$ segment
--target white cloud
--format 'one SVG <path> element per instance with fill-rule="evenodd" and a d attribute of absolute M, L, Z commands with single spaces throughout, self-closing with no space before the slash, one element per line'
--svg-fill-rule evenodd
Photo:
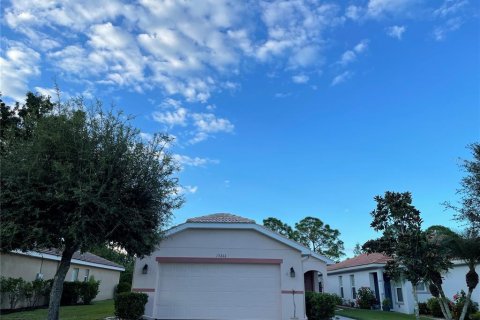
<path fill-rule="evenodd" d="M 401 26 L 396 25 L 389 27 L 386 29 L 387 35 L 393 38 L 395 38 L 399 40 L 401 40 L 403 36 L 403 34 L 406 30 L 406 28 L 405 26 Z"/>
<path fill-rule="evenodd" d="M 345 51 L 338 62 L 339 63 L 344 66 L 345 66 L 356 60 L 359 54 L 364 53 L 368 48 L 368 40 L 364 39 L 354 46 L 353 49 Z"/>
<path fill-rule="evenodd" d="M 182 126 L 186 126 L 187 122 L 187 113 L 188 113 L 187 109 L 183 108 L 178 108 L 178 109 L 171 111 L 166 111 L 162 112 L 158 111 L 152 113 L 152 116 L 154 120 L 160 123 L 165 124 L 171 127 L 174 126 L 178 125 Z"/>
<path fill-rule="evenodd" d="M 359 6 L 354 5 L 350 5 L 346 8 L 345 12 L 345 16 L 350 19 L 355 21 L 356 20 L 360 20 L 365 14 L 365 9 Z"/>
<path fill-rule="evenodd" d="M 291 93 L 289 92 L 279 92 L 274 94 L 275 98 L 285 98 L 291 96 Z"/>
<path fill-rule="evenodd" d="M 203 167 L 209 164 L 218 164 L 219 162 L 218 160 L 206 158 L 185 156 L 187 155 L 174 154 L 173 157 L 175 161 L 176 161 L 182 166 Z"/>
<path fill-rule="evenodd" d="M 348 50 L 342 54 L 340 61 L 341 64 L 344 65 L 348 64 L 353 61 L 356 60 L 356 56 L 355 52 L 351 50 Z"/>
<path fill-rule="evenodd" d="M 434 11 L 434 15 L 440 17 L 444 17 L 458 13 L 458 12 L 468 4 L 468 0 L 445 0 L 441 6 L 435 10 Z"/>
<path fill-rule="evenodd" d="M 19 42 L 13 41 L 4 41 L 4 45 L 2 45 L 2 56 L 0 56 L 0 62 L 2 94 L 17 101 L 23 101 L 28 88 L 28 79 L 39 76 L 40 74 L 40 69 L 38 65 L 41 57 L 39 53 Z"/>
<path fill-rule="evenodd" d="M 440 41 L 444 40 L 445 39 L 447 34 L 456 30 L 460 28 L 463 23 L 462 19 L 458 17 L 456 18 L 452 18 L 447 20 L 444 25 L 435 27 L 433 33 L 435 40 Z"/>
<path fill-rule="evenodd" d="M 297 74 L 299 75 L 292 76 L 292 81 L 295 83 L 301 84 L 306 83 L 309 81 L 309 77 L 307 75 L 303 74 Z"/>
<path fill-rule="evenodd" d="M 153 140 L 154 136 L 152 134 L 144 132 L 140 132 L 140 134 L 139 134 L 142 139 L 148 142 L 152 140 Z"/>
<path fill-rule="evenodd" d="M 234 129 L 234 125 L 227 119 L 221 118 L 217 118 L 214 114 L 210 113 L 196 113 L 192 115 L 194 123 L 200 132 L 208 133 L 227 132 L 232 132 Z"/>
<path fill-rule="evenodd" d="M 186 186 L 181 186 L 177 187 L 177 191 L 176 189 L 177 194 L 193 194 L 197 192 L 198 190 L 198 186 L 184 185 Z"/>
<path fill-rule="evenodd" d="M 397 15 L 403 13 L 413 5 L 420 2 L 417 0 L 369 0 L 367 7 L 367 15 L 374 18 L 378 18 L 387 15 Z"/>
<path fill-rule="evenodd" d="M 335 86 L 344 82 L 351 78 L 354 75 L 349 71 L 344 71 L 344 72 L 334 77 L 334 78 L 331 83 L 331 86 Z"/>

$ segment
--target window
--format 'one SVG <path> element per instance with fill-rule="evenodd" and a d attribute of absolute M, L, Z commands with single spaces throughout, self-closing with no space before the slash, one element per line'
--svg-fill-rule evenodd
<path fill-rule="evenodd" d="M 72 274 L 72 281 L 78 281 L 79 268 L 74 268 Z"/>
<path fill-rule="evenodd" d="M 340 294 L 341 298 L 344 298 L 343 281 L 343 280 L 342 276 L 339 276 L 339 280 Z"/>
<path fill-rule="evenodd" d="M 85 272 L 84 281 L 88 281 L 89 279 L 89 274 L 90 270 L 88 269 L 86 269 Z"/>
<path fill-rule="evenodd" d="M 396 290 L 396 295 L 397 303 L 403 303 L 404 301 L 402 288 L 401 287 L 397 287 Z"/>
<path fill-rule="evenodd" d="M 356 292 L 355 279 L 354 275 L 350 275 L 350 281 L 352 294 L 352 298 L 355 299 L 356 299 Z"/>
<path fill-rule="evenodd" d="M 427 287 L 425 283 L 423 282 L 419 283 L 418 283 L 416 287 L 416 290 L 419 292 L 427 292 Z"/>

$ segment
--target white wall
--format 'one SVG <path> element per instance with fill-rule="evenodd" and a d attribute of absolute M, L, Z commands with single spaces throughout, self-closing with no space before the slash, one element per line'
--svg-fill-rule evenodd
<path fill-rule="evenodd" d="M 371 275 L 369 274 L 376 272 L 378 277 L 379 291 L 380 300 L 383 300 L 384 296 L 383 283 L 383 270 L 378 268 L 373 269 L 359 270 L 342 272 L 334 271 L 329 272 L 327 280 L 326 292 L 336 294 L 341 296 L 339 282 L 339 276 L 342 276 L 344 292 L 344 299 L 348 301 L 354 301 L 352 294 L 351 275 L 354 275 L 354 279 L 356 291 L 358 292 L 358 289 L 362 287 L 367 287 L 374 291 L 375 291 L 375 287 L 373 282 L 371 280 Z"/>
<path fill-rule="evenodd" d="M 188 229 L 175 234 L 161 242 L 157 250 L 149 256 L 142 259 L 136 259 L 133 282 L 133 289 L 148 289 L 155 290 L 158 285 L 158 276 L 159 264 L 155 259 L 159 257 L 191 257 L 214 258 L 220 255 L 231 258 L 283 259 L 280 268 L 281 291 L 301 291 L 301 294 L 295 294 L 296 314 L 299 319 L 305 319 L 304 296 L 303 266 L 301 252 L 253 230 L 245 229 Z M 290 319 L 293 315 L 293 308 L 292 293 L 281 293 L 282 319 Z M 149 301 L 146 307 L 145 315 L 151 317 L 155 316 L 155 292 L 146 292 L 149 296 Z M 312 257 L 308 259 L 303 258 L 304 261 L 311 259 L 306 266 L 307 268 L 316 267 L 326 274 L 326 264 Z M 142 274 L 142 269 L 146 263 L 149 267 L 148 275 Z M 296 278 L 290 277 L 290 270 L 292 266 L 296 272 Z"/>
<path fill-rule="evenodd" d="M 354 271 L 338 273 L 339 270 L 329 272 L 328 277 L 328 286 L 326 286 L 326 292 L 333 293 L 340 295 L 338 276 L 343 275 L 344 292 L 346 300 L 352 300 L 351 293 L 350 278 L 350 274 L 355 274 L 355 280 L 357 289 L 362 286 L 370 287 L 373 291 L 373 287 L 370 285 L 369 274 L 373 270 Z M 395 282 L 391 281 L 392 295 L 392 307 L 393 311 L 411 314 L 414 313 L 414 303 L 412 287 L 411 283 L 407 281 Z M 448 299 L 453 300 L 453 296 L 463 290 L 467 292 L 465 280 L 465 276 L 468 271 L 468 267 L 464 264 L 456 264 L 449 272 L 443 275 L 443 289 Z M 419 302 L 424 302 L 433 297 L 428 290 L 428 284 L 426 290 L 417 292 Z M 381 300 L 385 297 L 383 290 L 384 290 L 383 278 L 380 277 L 383 272 L 383 268 L 375 269 L 378 273 L 379 285 Z M 473 292 L 472 296 L 472 300 L 480 304 L 480 290 L 478 286 Z M 404 298 L 404 303 L 398 303 L 397 298 L 396 287 L 401 287 Z M 480 275 L 480 266 L 476 266 L 476 270 Z"/>

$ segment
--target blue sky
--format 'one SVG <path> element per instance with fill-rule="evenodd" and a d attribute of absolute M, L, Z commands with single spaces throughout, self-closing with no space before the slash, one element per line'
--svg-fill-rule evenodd
<path fill-rule="evenodd" d="M 349 255 L 356 242 L 362 243 L 375 236 L 369 225 L 374 196 L 388 191 L 412 191 L 415 205 L 421 210 L 426 225 L 443 224 L 455 227 L 451 212 L 444 211 L 441 201 L 455 200 L 455 191 L 462 176 L 458 159 L 470 157 L 466 145 L 480 139 L 480 49 L 479 2 L 463 0 L 428 1 L 410 0 L 319 1 L 312 0 L 278 1 L 129 1 L 114 0 L 98 5 L 98 1 L 47 1 L 21 0 L 4 2 L 0 62 L 2 79 L 1 92 L 8 101 L 21 100 L 27 89 L 51 95 L 54 80 L 61 86 L 64 98 L 81 94 L 88 99 L 96 97 L 108 104 L 113 103 L 137 118 L 133 120 L 147 140 L 153 133 L 166 131 L 177 138 L 170 150 L 183 167 L 179 175 L 187 201 L 175 214 L 174 223 L 183 222 L 186 218 L 216 212 L 231 212 L 260 221 L 271 215 L 292 224 L 306 216 L 316 216 L 340 230 Z"/>

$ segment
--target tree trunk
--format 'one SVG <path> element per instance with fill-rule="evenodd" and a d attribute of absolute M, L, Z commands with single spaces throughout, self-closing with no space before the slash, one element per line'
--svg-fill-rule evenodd
<path fill-rule="evenodd" d="M 452 316 L 449 306 L 448 299 L 447 299 L 443 290 L 443 287 L 440 285 L 436 285 L 439 291 L 440 297 L 438 300 L 442 310 L 442 312 L 446 320 L 451 320 L 453 319 Z"/>
<path fill-rule="evenodd" d="M 416 320 L 420 320 L 419 309 L 418 301 L 418 297 L 416 288 L 416 284 L 413 284 L 412 282 L 412 289 L 414 300 L 414 311 Z"/>
<path fill-rule="evenodd" d="M 63 289 L 63 285 L 65 278 L 70 266 L 72 257 L 77 248 L 71 247 L 66 247 L 63 252 L 61 260 L 56 272 L 52 286 L 50 297 L 48 315 L 47 320 L 59 320 L 59 312 L 60 302 L 62 294 Z"/>
<path fill-rule="evenodd" d="M 466 317 L 467 312 L 469 307 L 471 303 L 471 296 L 474 289 L 475 288 L 469 288 L 465 303 L 463 307 L 462 312 L 460 316 L 459 320 L 464 320 Z"/>

